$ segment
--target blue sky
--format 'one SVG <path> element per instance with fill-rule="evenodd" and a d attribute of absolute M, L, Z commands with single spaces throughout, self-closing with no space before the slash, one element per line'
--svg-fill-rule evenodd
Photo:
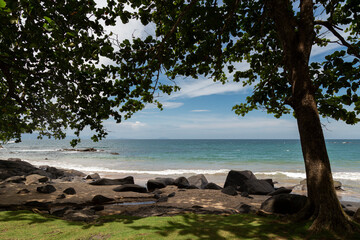
<path fill-rule="evenodd" d="M 299 138 L 296 121 L 291 114 L 278 119 L 262 111 L 254 111 L 243 117 L 238 116 L 232 111 L 232 107 L 236 104 L 243 102 L 247 95 L 251 94 L 252 88 L 244 88 L 238 83 L 230 82 L 224 85 L 220 83 L 215 83 L 210 79 L 205 78 L 193 79 L 189 78 L 183 79 L 179 78 L 175 82 L 181 87 L 180 91 L 170 96 L 162 96 L 158 99 L 165 105 L 162 112 L 150 104 L 142 111 L 134 114 L 132 118 L 119 124 L 109 120 L 105 121 L 105 126 L 109 133 L 108 138 L 154 139 L 162 138 L 177 139 L 277 139 L 295 139 Z M 360 124 L 353 126 L 330 119 L 323 119 L 325 138 L 360 138 Z M 155 31 L 153 25 L 143 26 L 139 21 L 131 20 L 127 25 L 119 24 L 115 27 L 108 27 L 106 31 L 112 31 L 123 39 L 133 37 L 145 37 Z M 340 47 L 336 44 L 330 44 L 326 49 L 315 47 L 312 52 L 312 60 L 321 60 L 328 52 Z M 245 68 L 246 64 L 239 63 L 238 68 Z M 333 35 L 328 35 L 329 39 L 334 39 Z M 83 137 L 90 134 L 85 131 Z"/>

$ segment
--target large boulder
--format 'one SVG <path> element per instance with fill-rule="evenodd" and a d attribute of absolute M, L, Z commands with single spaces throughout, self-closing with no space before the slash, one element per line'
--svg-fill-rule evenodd
<path fill-rule="evenodd" d="M 134 184 L 125 184 L 120 186 L 119 186 L 113 189 L 113 191 L 120 192 L 133 192 L 146 193 L 147 191 L 148 190 L 144 187 Z"/>
<path fill-rule="evenodd" d="M 175 185 L 179 188 L 186 188 L 190 187 L 190 185 L 188 181 L 185 177 L 180 177 L 176 179 L 175 178 L 174 185 Z"/>
<path fill-rule="evenodd" d="M 155 180 L 159 181 L 165 184 L 166 185 L 175 185 L 174 182 L 176 181 L 172 178 L 166 178 L 156 177 Z"/>
<path fill-rule="evenodd" d="M 115 200 L 113 198 L 109 198 L 102 195 L 97 195 L 93 197 L 92 202 L 92 203 L 97 204 L 101 204 L 113 201 Z"/>
<path fill-rule="evenodd" d="M 112 179 L 102 178 L 88 184 L 95 185 L 117 185 L 130 184 L 134 184 L 134 178 L 131 176 L 126 177 L 121 179 Z"/>
<path fill-rule="evenodd" d="M 206 178 L 203 174 L 197 174 L 199 175 L 190 176 L 188 179 L 189 184 L 192 185 L 193 185 L 200 189 L 204 189 L 204 188 L 208 183 L 208 182 Z"/>
<path fill-rule="evenodd" d="M 262 203 L 261 208 L 263 210 L 267 212 L 273 213 L 286 214 L 294 214 L 300 211 L 305 205 L 307 201 L 307 197 L 302 195 L 290 194 L 281 194 L 273 196 Z"/>
<path fill-rule="evenodd" d="M 34 171 L 38 170 L 36 167 L 27 162 L 19 160 L 15 161 L 0 160 L 0 181 L 4 180 L 10 177 L 17 176 L 26 176 L 30 174 Z"/>
<path fill-rule="evenodd" d="M 273 196 L 281 194 L 290 194 L 292 191 L 292 189 L 283 187 L 281 187 L 272 192 L 267 195 L 272 196 Z"/>
<path fill-rule="evenodd" d="M 250 194 L 261 195 L 266 195 L 274 191 L 275 190 L 269 182 L 265 180 L 257 180 L 251 179 L 253 180 L 246 180 L 240 187 L 240 191 L 242 192 L 246 192 Z"/>
<path fill-rule="evenodd" d="M 155 190 L 156 189 L 166 188 L 164 187 L 168 186 L 162 181 L 154 179 L 150 179 L 152 180 L 148 180 L 147 184 L 147 188 L 149 192 L 151 192 Z"/>
<path fill-rule="evenodd" d="M 211 183 L 206 184 L 204 188 L 205 189 L 222 190 L 221 189 L 223 188 L 214 183 L 210 182 Z"/>
<path fill-rule="evenodd" d="M 242 186 L 246 180 L 255 180 L 257 179 L 254 174 L 250 171 L 249 170 L 241 171 L 231 170 L 228 174 L 226 179 L 225 181 L 224 188 L 229 187 L 227 186 L 232 186 L 236 188 Z"/>

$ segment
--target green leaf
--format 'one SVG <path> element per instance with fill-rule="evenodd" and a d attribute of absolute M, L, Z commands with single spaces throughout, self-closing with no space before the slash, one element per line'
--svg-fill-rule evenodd
<path fill-rule="evenodd" d="M 7 7 L 6 6 L 6 2 L 4 0 L 0 0 L 0 9 Z"/>

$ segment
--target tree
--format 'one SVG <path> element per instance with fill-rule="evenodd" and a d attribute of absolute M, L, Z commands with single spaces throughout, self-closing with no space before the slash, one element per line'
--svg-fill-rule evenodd
<path fill-rule="evenodd" d="M 332 176 L 319 115 L 354 124 L 358 122 L 360 110 L 359 90 L 360 9 L 356 0 L 331 1 L 248 0 L 193 0 L 189 1 L 109 0 L 105 8 L 97 8 L 93 0 L 46 1 L 32 0 L 0 0 L 0 78 L 0 139 L 5 141 L 14 138 L 21 141 L 21 134 L 36 131 L 41 135 L 65 138 L 65 128 L 73 129 L 77 137 L 86 126 L 95 131 L 94 141 L 107 135 L 102 121 L 112 117 L 118 122 L 144 107 L 146 103 L 158 102 L 154 95 L 160 91 L 169 94 L 179 88 L 162 79 L 163 73 L 171 82 L 178 76 L 189 76 L 195 78 L 203 76 L 225 83 L 231 78 L 240 84 L 253 86 L 253 93 L 244 103 L 234 106 L 235 114 L 244 115 L 254 109 L 263 108 L 277 117 L 293 113 L 297 119 L 308 182 L 308 204 L 301 215 L 315 219 L 310 230 L 317 231 L 325 229 L 340 233 L 353 230 L 355 226 L 343 211 L 334 191 Z M 155 34 L 144 39 L 136 38 L 120 42 L 110 38 L 111 33 L 105 33 L 102 24 L 115 26 L 118 16 L 124 24 L 131 19 L 139 19 L 144 25 L 155 24 Z M 322 36 L 324 29 L 332 33 L 343 48 L 328 55 L 323 62 L 310 61 L 312 46 L 325 46 L 331 41 Z M 236 63 L 247 61 L 250 67 L 244 71 L 236 68 Z M 99 65 L 99 58 L 107 58 L 111 64 Z M 320 20 L 313 16 L 318 12 L 323 13 Z M 125 10 L 129 6 L 136 11 Z"/>
<path fill-rule="evenodd" d="M 145 102 L 152 101 L 150 89 L 147 82 L 137 82 L 138 79 L 132 79 L 122 76 L 120 81 L 118 77 L 119 69 L 111 64 L 101 65 L 99 61 L 110 62 L 115 58 L 114 50 L 110 38 L 110 33 L 104 32 L 104 26 L 115 24 L 115 5 L 111 3 L 103 8 L 98 8 L 93 0 L 62 0 L 58 1 L 20 0 L 0 0 L 0 113 L 0 140 L 7 141 L 14 139 L 21 142 L 21 133 L 39 132 L 39 137 L 46 136 L 60 139 L 66 137 L 66 129 L 71 128 L 78 137 L 81 131 L 87 126 L 95 132 L 92 140 L 97 140 L 106 136 L 106 130 L 103 125 L 103 121 L 111 117 L 119 123 L 123 117 L 128 118 L 134 112 L 143 108 Z M 76 144 L 80 139 L 76 139 L 71 144 Z"/>
<path fill-rule="evenodd" d="M 152 1 L 144 0 L 132 1 L 124 0 L 118 2 L 123 10 L 127 4 L 136 9 L 134 13 L 123 11 L 126 17 L 121 20 L 126 23 L 130 18 L 139 19 L 145 25 L 151 23 L 155 25 L 155 36 L 149 36 L 145 39 L 138 38 L 118 43 L 119 50 L 117 62 L 121 65 L 122 76 L 164 84 L 163 80 L 159 79 L 160 72 L 173 81 L 177 76 L 189 76 L 195 78 L 203 76 L 225 83 L 231 78 L 240 84 L 253 86 L 253 92 L 244 103 L 234 106 L 235 114 L 244 115 L 252 110 L 262 108 L 278 117 L 292 112 L 297 120 L 306 170 L 308 189 L 308 204 L 299 216 L 310 217 L 314 220 L 310 229 L 314 231 L 329 230 L 336 233 L 351 232 L 357 227 L 344 212 L 338 200 L 334 189 L 330 165 L 319 115 L 345 121 L 352 125 L 359 121 L 360 106 L 359 93 L 360 68 L 359 59 L 360 48 L 359 35 L 360 30 L 359 5 L 355 0 L 340 1 L 310 0 L 293 1 L 287 0 L 227 0 L 221 1 L 207 0 Z M 341 50 L 328 55 L 323 62 L 310 61 L 312 46 L 324 47 L 331 42 L 322 34 L 327 30 L 335 36 L 335 41 L 342 46 Z M 236 63 L 247 61 L 250 67 L 244 71 L 236 69 Z M 320 14 L 318 20 L 313 14 Z"/>

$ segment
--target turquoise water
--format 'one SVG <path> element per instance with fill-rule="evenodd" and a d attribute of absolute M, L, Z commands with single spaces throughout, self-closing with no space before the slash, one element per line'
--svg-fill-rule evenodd
<path fill-rule="evenodd" d="M 37 165 L 47 165 L 65 168 L 71 168 L 87 172 L 97 172 L 105 174 L 132 175 L 147 177 L 154 176 L 170 176 L 175 177 L 181 175 L 187 176 L 201 173 L 210 178 L 224 179 L 228 171 L 232 169 L 241 170 L 252 170 L 257 176 L 270 177 L 280 182 L 287 183 L 296 183 L 305 178 L 305 173 L 300 144 L 298 140 L 105 140 L 96 144 L 86 139 L 76 148 L 85 148 L 94 147 L 100 151 L 90 152 L 60 151 L 65 148 L 70 148 L 68 140 L 59 141 L 51 140 L 26 140 L 21 143 L 3 145 L 4 148 L 0 150 L 0 159 L 4 159 L 17 157 Z M 360 140 L 327 140 L 327 146 L 334 178 L 341 181 L 347 189 L 360 193 Z"/>

